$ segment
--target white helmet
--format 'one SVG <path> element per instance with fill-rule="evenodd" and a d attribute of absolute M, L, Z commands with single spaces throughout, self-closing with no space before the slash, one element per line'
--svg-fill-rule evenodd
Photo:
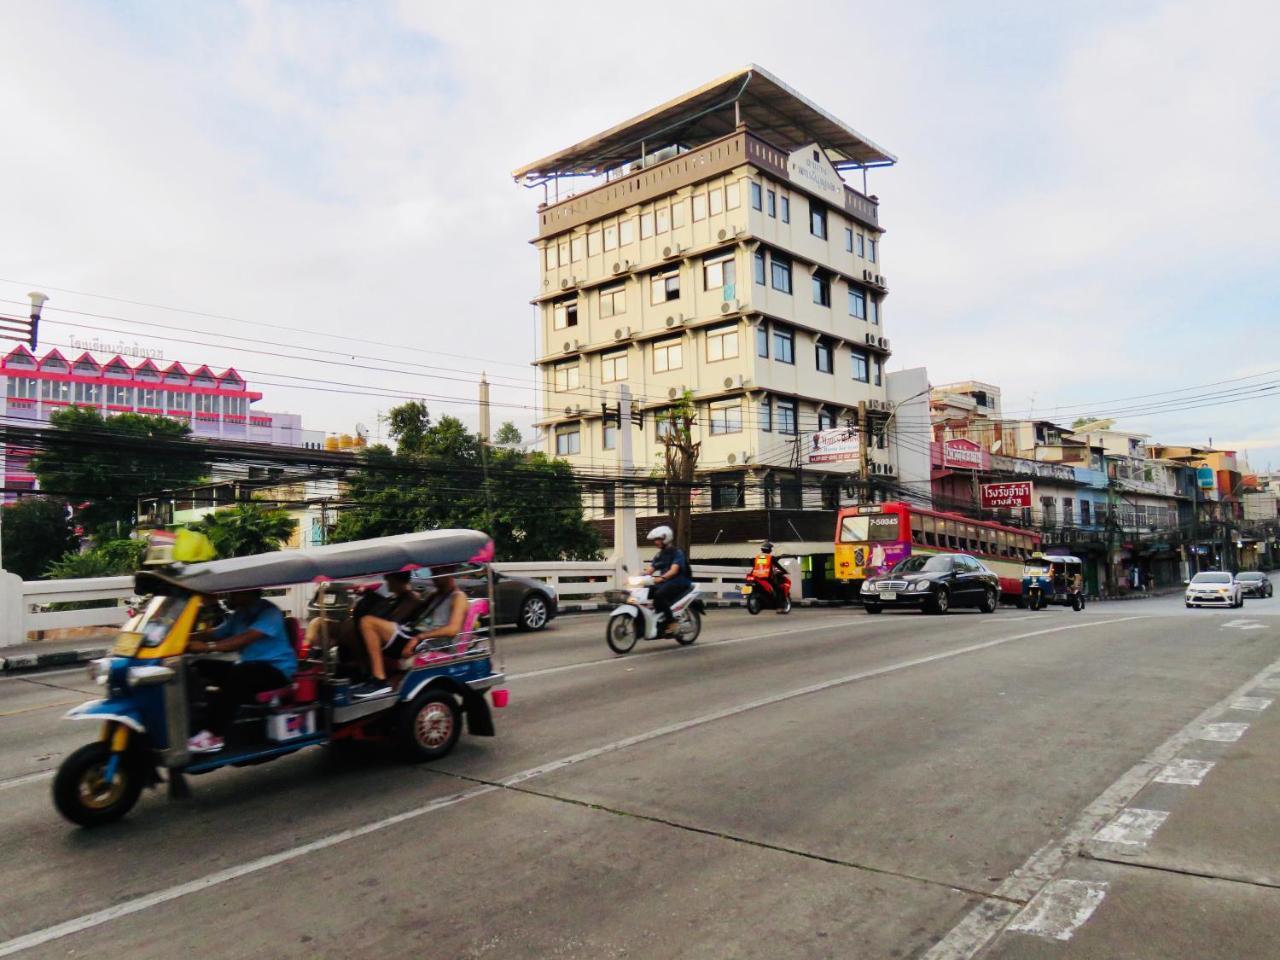
<path fill-rule="evenodd" d="M 662 541 L 669 544 L 674 538 L 673 530 L 668 525 L 661 525 L 651 530 L 646 539 L 650 541 Z"/>

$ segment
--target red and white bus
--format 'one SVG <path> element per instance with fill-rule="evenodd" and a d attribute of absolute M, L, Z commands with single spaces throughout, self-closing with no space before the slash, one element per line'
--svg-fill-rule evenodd
<path fill-rule="evenodd" d="M 866 577 L 886 572 L 901 560 L 913 554 L 964 553 L 977 557 L 1000 578 L 1002 597 L 1007 601 L 1015 601 L 1021 596 L 1023 562 L 1040 548 L 1040 535 L 1034 532 L 988 521 L 977 520 L 957 514 L 926 509 L 903 502 L 887 502 L 844 507 L 838 513 L 834 545 L 835 573 L 839 581 L 856 585 Z"/>

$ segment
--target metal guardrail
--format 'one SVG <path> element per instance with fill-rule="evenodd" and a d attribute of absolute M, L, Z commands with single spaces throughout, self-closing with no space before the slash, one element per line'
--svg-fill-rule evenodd
<path fill-rule="evenodd" d="M 68 580 L 26 581 L 0 570 L 0 648 L 25 642 L 34 634 L 67 628 L 100 627 L 109 630 L 120 626 L 128 616 L 123 602 L 133 594 L 133 578 L 129 576 Z M 535 578 L 554 586 L 562 604 L 606 602 L 606 592 L 617 587 L 617 570 L 612 562 L 495 563 L 496 572 Z M 695 579 L 706 598 L 716 600 L 738 598 L 747 567 L 696 565 Z M 313 585 L 298 585 L 267 593 L 273 601 L 294 616 L 305 619 Z M 52 609 L 64 604 L 93 602 L 96 606 L 66 610 Z"/>

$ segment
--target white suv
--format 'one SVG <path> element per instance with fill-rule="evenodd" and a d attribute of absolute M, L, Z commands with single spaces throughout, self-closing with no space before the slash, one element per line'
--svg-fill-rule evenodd
<path fill-rule="evenodd" d="M 1240 585 L 1230 572 L 1213 572 L 1197 573 L 1187 586 L 1185 597 L 1185 605 L 1189 608 L 1196 606 L 1219 606 L 1235 608 L 1242 607 L 1244 602 Z"/>

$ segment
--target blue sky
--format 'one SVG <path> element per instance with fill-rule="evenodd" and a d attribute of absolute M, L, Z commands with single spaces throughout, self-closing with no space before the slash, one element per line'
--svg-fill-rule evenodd
<path fill-rule="evenodd" d="M 511 183 L 509 170 L 743 64 L 756 61 L 896 153 L 900 165 L 871 175 L 887 228 L 882 261 L 893 290 L 885 314 L 896 366 L 928 365 L 933 382 L 973 378 L 1001 384 L 1009 410 L 1075 409 L 1105 400 L 1280 369 L 1280 176 L 1280 64 L 1271 51 L 1280 16 L 1269 3 L 843 3 L 788 9 L 761 2 L 692 5 L 639 23 L 614 6 L 563 3 L 542 11 L 517 4 L 49 2 L 10 3 L 0 110 L 6 124 L 0 300 L 20 300 L 32 283 L 171 306 L 246 322 L 201 317 L 51 290 L 49 339 L 128 329 L 179 359 L 235 364 L 265 386 L 267 408 L 301 410 L 319 428 L 348 431 L 394 401 L 355 393 L 428 393 L 434 407 L 474 418 L 474 378 L 483 366 L 496 380 L 497 417 L 531 420 L 532 384 L 535 195 Z M 1274 399 L 1120 421 L 1169 442 L 1216 442 L 1249 449 L 1255 467 L 1280 466 L 1280 424 Z M 271 352 L 296 355 L 298 343 L 382 359 L 323 365 L 247 352 L 254 338 L 283 342 Z M 317 393 L 287 376 L 331 378 L 333 392 Z M 210 336 L 251 338 L 214 347 L 175 342 Z M 354 333 L 378 342 L 363 348 L 325 335 Z M 308 329 L 311 337 L 262 328 L 261 322 Z M 112 321 L 60 313 L 56 307 L 123 318 Z"/>

